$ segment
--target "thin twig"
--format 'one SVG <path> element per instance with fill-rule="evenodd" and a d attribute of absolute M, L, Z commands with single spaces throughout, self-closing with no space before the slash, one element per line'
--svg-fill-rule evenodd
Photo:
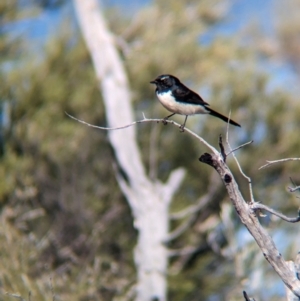
<path fill-rule="evenodd" d="M 172 213 L 171 212 L 170 219 L 175 220 L 181 219 L 192 214 L 194 214 L 200 211 L 203 207 L 207 205 L 207 204 L 211 199 L 211 195 L 207 194 L 202 197 L 199 200 L 196 205 L 191 205 L 178 212 Z"/>
<path fill-rule="evenodd" d="M 196 219 L 197 218 L 197 214 L 196 213 L 189 216 L 186 221 L 182 222 L 180 226 L 179 226 L 174 230 L 170 233 L 169 233 L 167 237 L 164 241 L 165 243 L 173 240 L 178 237 L 182 234 L 188 229 L 190 228 L 190 227 Z"/>
<path fill-rule="evenodd" d="M 104 127 L 93 125 L 82 120 L 78 119 L 71 115 L 66 112 L 65 113 L 66 115 L 74 120 L 75 120 L 87 126 L 97 129 L 109 131 L 115 130 L 119 130 L 127 128 L 135 125 L 138 124 L 150 122 L 164 122 L 172 124 L 179 127 L 181 125 L 172 120 L 158 119 L 149 119 L 144 116 L 144 119 L 132 122 L 132 123 L 122 126 L 110 128 L 111 127 Z M 185 131 L 194 137 L 210 149 L 214 154 L 219 155 L 221 154 L 212 146 L 202 138 L 196 134 L 192 131 L 185 127 Z"/>
<path fill-rule="evenodd" d="M 288 187 L 288 188 L 290 192 L 294 192 L 298 190 L 300 190 L 300 185 L 293 188 L 291 187 Z"/>
<path fill-rule="evenodd" d="M 207 194 L 201 197 L 195 205 L 192 205 L 176 213 L 171 214 L 170 218 L 174 220 L 183 219 L 181 218 L 188 217 L 185 221 L 180 224 L 177 228 L 170 233 L 169 234 L 166 241 L 170 241 L 176 238 L 185 232 L 189 227 L 195 220 L 197 217 L 198 212 L 208 204 L 212 199 L 215 194 L 219 189 L 221 185 L 221 183 L 219 180 L 216 185 L 216 183 L 214 180 L 214 174 L 212 174 Z"/>
<path fill-rule="evenodd" d="M 259 168 L 259 170 L 267 167 L 273 164 L 278 163 L 290 161 L 299 161 L 300 159 L 300 158 L 287 158 L 283 159 L 270 161 L 267 160 L 266 162 L 268 163 L 264 165 Z"/>
<path fill-rule="evenodd" d="M 214 172 L 213 174 L 212 172 L 210 179 L 209 185 L 208 186 L 207 193 L 198 199 L 196 203 L 185 208 L 177 212 L 173 213 L 170 214 L 170 218 L 171 220 L 175 220 L 182 219 L 186 217 L 197 213 L 207 205 L 212 199 L 215 194 L 220 188 L 222 184 L 222 182 L 220 181 L 216 181 Z"/>
<path fill-rule="evenodd" d="M 250 141 L 245 143 L 235 148 L 225 155 L 228 156 L 233 152 L 234 152 L 239 149 L 243 147 L 252 143 L 253 143 L 253 140 Z"/>
<path fill-rule="evenodd" d="M 296 187 L 292 188 L 294 187 L 288 187 L 288 188 L 290 192 L 294 192 L 298 190 L 300 190 L 300 184 L 298 187 L 290 176 L 290 179 L 291 183 Z"/>
<path fill-rule="evenodd" d="M 251 209 L 256 210 L 263 210 L 267 211 L 272 214 L 286 221 L 291 223 L 295 223 L 300 221 L 300 209 L 298 212 L 298 216 L 294 218 L 290 218 L 281 213 L 280 213 L 269 207 L 263 204 L 259 203 L 255 202 L 257 203 L 254 203 L 250 204 Z"/>
<path fill-rule="evenodd" d="M 239 169 L 241 174 L 242 174 L 245 179 L 247 179 L 249 187 L 250 199 L 250 204 L 255 202 L 253 194 L 252 185 L 252 183 L 251 178 L 246 175 L 243 171 L 234 153 L 234 151 L 231 147 L 230 142 L 229 144 L 228 130 L 227 128 L 226 137 L 226 142 L 230 151 L 229 153 L 232 153 L 232 155 Z M 231 112 L 229 113 L 229 117 L 230 119 Z"/>

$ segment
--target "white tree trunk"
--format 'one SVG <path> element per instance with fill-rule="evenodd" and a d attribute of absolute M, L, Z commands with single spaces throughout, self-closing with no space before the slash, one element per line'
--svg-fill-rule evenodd
<path fill-rule="evenodd" d="M 119 184 L 132 210 L 134 218 L 134 225 L 138 231 L 138 240 L 134 255 L 138 275 L 136 300 L 141 301 L 157 300 L 166 301 L 166 276 L 168 261 L 168 254 L 163 242 L 168 238 L 169 226 L 169 206 L 173 195 L 184 177 L 184 171 L 179 169 L 172 172 L 167 183 L 163 184 L 158 181 L 152 183 L 145 172 L 136 140 L 136 134 L 134 126 L 122 131 L 109 131 L 109 140 L 115 152 L 118 163 L 127 176 L 128 180 L 123 178 L 119 173 L 117 177 Z M 80 27 L 90 53 L 103 97 L 109 127 L 114 127 L 131 123 L 133 119 L 129 87 L 126 74 L 121 60 L 114 44 L 114 40 L 105 23 L 97 0 L 74 0 Z"/>

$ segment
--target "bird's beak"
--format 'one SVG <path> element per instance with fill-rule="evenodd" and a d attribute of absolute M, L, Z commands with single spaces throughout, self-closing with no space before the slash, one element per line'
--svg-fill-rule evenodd
<path fill-rule="evenodd" d="M 155 80 L 149 82 L 152 84 L 156 84 L 158 82 Z"/>

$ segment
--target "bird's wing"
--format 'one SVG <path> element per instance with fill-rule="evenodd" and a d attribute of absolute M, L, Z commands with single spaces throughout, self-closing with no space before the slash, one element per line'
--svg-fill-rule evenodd
<path fill-rule="evenodd" d="M 209 106 L 209 104 L 202 99 L 200 95 L 199 95 L 193 91 L 184 86 L 184 88 L 182 87 L 178 87 L 172 91 L 177 100 L 184 103 L 197 104 L 205 106 Z"/>

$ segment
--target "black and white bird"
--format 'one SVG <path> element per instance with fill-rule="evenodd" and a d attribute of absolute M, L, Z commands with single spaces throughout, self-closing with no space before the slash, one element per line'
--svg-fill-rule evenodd
<path fill-rule="evenodd" d="M 163 119 L 166 120 L 175 114 L 186 115 L 184 123 L 180 127 L 180 129 L 183 133 L 187 119 L 189 115 L 202 114 L 209 114 L 216 117 L 220 118 L 224 121 L 236 126 L 241 127 L 238 123 L 219 113 L 215 111 L 210 108 L 208 103 L 203 100 L 200 95 L 191 90 L 183 84 L 181 83 L 179 79 L 174 76 L 167 74 L 158 76 L 155 80 L 149 82 L 156 85 L 156 94 L 161 104 L 168 110 L 173 113 Z"/>

